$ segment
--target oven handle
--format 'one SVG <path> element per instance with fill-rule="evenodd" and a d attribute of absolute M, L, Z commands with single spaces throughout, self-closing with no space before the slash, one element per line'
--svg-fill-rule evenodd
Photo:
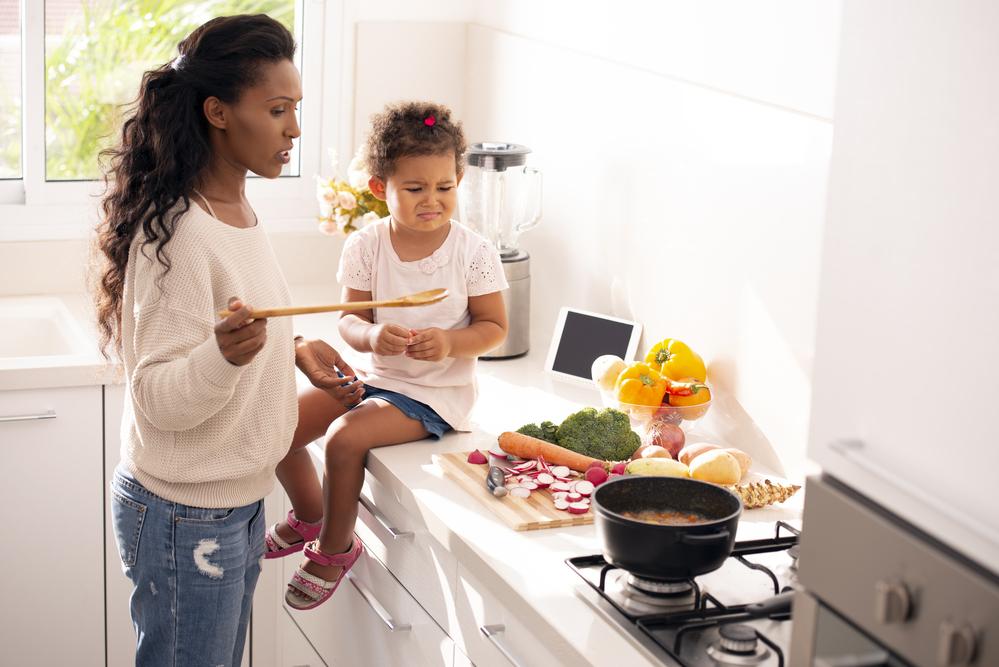
<path fill-rule="evenodd" d="M 859 439 L 845 438 L 830 442 L 829 447 L 844 458 L 873 475 L 880 478 L 911 497 L 917 499 L 925 499 L 925 492 L 918 489 L 911 483 L 903 479 L 893 472 L 874 462 L 868 457 L 863 456 L 863 452 L 867 449 L 866 443 Z M 981 534 L 985 532 L 993 542 L 999 543 L 999 534 L 980 524 L 974 524 L 966 517 L 955 511 L 945 503 L 939 503 L 934 506 L 933 510 L 945 516 L 952 521 L 963 526 L 970 531 Z"/>

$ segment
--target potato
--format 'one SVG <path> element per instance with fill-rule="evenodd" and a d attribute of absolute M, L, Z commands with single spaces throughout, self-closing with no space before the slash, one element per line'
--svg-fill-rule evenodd
<path fill-rule="evenodd" d="M 695 457 L 704 452 L 716 449 L 720 449 L 720 445 L 704 442 L 693 443 L 686 446 L 681 449 L 677 456 L 677 460 L 689 466 L 691 462 Z"/>
<path fill-rule="evenodd" d="M 740 479 L 748 472 L 752 464 L 752 459 L 748 454 L 741 450 L 736 448 L 726 448 L 722 450 L 734 456 L 740 465 L 741 473 Z"/>
<path fill-rule="evenodd" d="M 689 469 L 690 476 L 695 479 L 722 485 L 730 485 L 737 484 L 741 478 L 741 469 L 738 461 L 732 454 L 721 449 L 712 449 L 697 456 L 691 461 Z"/>
<path fill-rule="evenodd" d="M 627 464 L 625 473 L 631 475 L 643 475 L 677 477 L 688 477 L 688 470 L 687 466 L 670 458 L 664 458 L 652 457 L 634 460 Z"/>
<path fill-rule="evenodd" d="M 653 444 L 652 445 L 648 445 L 643 448 L 640 453 L 640 458 L 667 458 L 671 459 L 673 458 L 668 450 L 661 446 Z"/>
<path fill-rule="evenodd" d="M 614 355 L 603 355 L 595 359 L 591 367 L 591 377 L 601 391 L 607 393 L 613 392 L 617 378 L 620 373 L 627 365 L 621 358 Z"/>

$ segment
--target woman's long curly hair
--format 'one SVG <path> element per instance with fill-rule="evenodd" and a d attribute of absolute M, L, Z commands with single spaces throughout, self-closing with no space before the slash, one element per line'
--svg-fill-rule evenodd
<path fill-rule="evenodd" d="M 294 37 L 282 24 L 263 14 L 220 17 L 206 22 L 178 44 L 179 55 L 174 61 L 144 73 L 133 114 L 123 124 L 120 145 L 100 153 L 107 187 L 101 203 L 102 219 L 94 242 L 101 265 L 94 296 L 102 352 L 107 358 L 109 346 L 120 354 L 123 292 L 131 242 L 141 232 L 144 246 L 155 245 L 156 259 L 169 271 L 170 261 L 164 249 L 172 237 L 177 220 L 190 208 L 190 195 L 203 171 L 210 161 L 212 150 L 202 104 L 211 95 L 226 103 L 236 103 L 242 91 L 258 82 L 262 64 L 294 59 L 295 47 Z"/>

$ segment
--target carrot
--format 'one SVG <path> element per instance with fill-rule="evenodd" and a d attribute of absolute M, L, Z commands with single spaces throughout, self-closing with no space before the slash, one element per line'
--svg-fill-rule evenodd
<path fill-rule="evenodd" d="M 548 464 L 566 466 L 575 471 L 584 472 L 595 462 L 602 463 L 598 460 L 572 451 L 555 444 L 523 434 L 515 432 L 503 432 L 498 439 L 499 447 L 507 453 L 526 459 L 536 459 L 542 456 Z"/>

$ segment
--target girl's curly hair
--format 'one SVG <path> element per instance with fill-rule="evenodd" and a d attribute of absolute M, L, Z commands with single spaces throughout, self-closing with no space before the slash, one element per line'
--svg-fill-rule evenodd
<path fill-rule="evenodd" d="M 451 110 L 446 106 L 431 102 L 409 101 L 387 105 L 384 110 L 372 116 L 372 127 L 362 154 L 368 173 L 384 181 L 393 173 L 396 161 L 403 157 L 434 155 L 453 153 L 456 161 L 456 173 L 460 177 L 463 171 L 463 158 L 466 148 L 466 142 L 460 121 L 453 120 Z"/>
<path fill-rule="evenodd" d="M 101 205 L 103 218 L 96 231 L 95 247 L 100 264 L 94 296 L 102 352 L 107 356 L 109 347 L 120 353 L 123 291 L 131 241 L 138 234 L 143 234 L 143 247 L 153 245 L 157 260 L 169 270 L 170 262 L 164 250 L 173 235 L 177 220 L 190 208 L 190 194 L 211 156 L 208 128 L 202 109 L 206 97 L 214 96 L 229 104 L 237 101 L 243 90 L 257 83 L 261 75 L 261 64 L 293 59 L 296 48 L 292 34 L 277 21 L 263 14 L 220 17 L 206 22 L 178 44 L 178 58 L 144 74 L 133 113 L 123 125 L 119 145 L 101 153 L 107 187 Z"/>

